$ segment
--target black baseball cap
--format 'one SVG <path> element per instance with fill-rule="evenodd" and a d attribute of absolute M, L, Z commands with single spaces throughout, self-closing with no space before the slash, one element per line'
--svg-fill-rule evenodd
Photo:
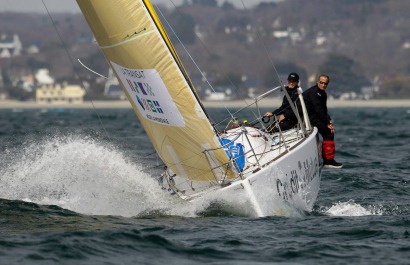
<path fill-rule="evenodd" d="M 288 76 L 287 80 L 290 81 L 299 81 L 299 75 L 296 73 L 290 73 Z"/>

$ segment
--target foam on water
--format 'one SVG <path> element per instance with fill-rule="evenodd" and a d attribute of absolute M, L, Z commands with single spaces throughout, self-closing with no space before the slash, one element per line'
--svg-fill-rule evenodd
<path fill-rule="evenodd" d="M 18 150 L 9 150 L 0 156 L 4 157 L 0 171 L 0 180 L 2 184 L 0 188 L 0 198 L 12 200 L 24 200 L 39 204 L 54 205 L 83 214 L 133 216 L 154 213 L 159 213 L 169 215 L 192 216 L 209 206 L 210 201 L 202 201 L 194 204 L 183 201 L 161 190 L 156 180 L 143 171 L 142 165 L 136 161 L 130 161 L 122 153 L 114 147 L 91 139 L 70 136 L 61 138 L 57 137 L 43 141 L 27 144 L 25 148 Z"/>
<path fill-rule="evenodd" d="M 366 209 L 366 208 L 358 204 L 351 200 L 350 200 L 346 202 L 339 202 L 335 204 L 327 210 L 326 209 L 325 214 L 335 216 L 358 216 L 377 215 L 381 215 L 384 213 L 383 212 L 379 207 L 371 206 Z"/>
<path fill-rule="evenodd" d="M 193 217 L 211 212 L 217 214 L 230 214 L 244 216 L 253 216 L 253 210 L 249 202 L 238 199 L 236 205 L 226 204 L 222 195 L 210 194 L 192 202 L 187 202 L 180 199 L 166 191 L 161 190 L 155 178 L 144 170 L 142 163 L 138 161 L 132 161 L 120 150 L 114 146 L 88 137 L 74 136 L 54 137 L 43 140 L 36 140 L 26 143 L 24 148 L 8 150 L 0 154 L 0 198 L 12 200 L 22 200 L 47 205 L 56 205 L 69 210 L 84 214 L 98 215 L 141 216 L 157 214 Z M 326 212 L 331 215 L 348 215 L 352 216 L 373 214 L 355 203 L 337 203 Z M 298 217 L 304 214 L 291 207 L 283 206 L 283 215 L 294 217 Z M 262 193 L 269 197 L 272 191 L 267 190 Z M 279 174 L 276 170 L 273 174 Z M 216 206 L 218 212 L 214 212 Z"/>

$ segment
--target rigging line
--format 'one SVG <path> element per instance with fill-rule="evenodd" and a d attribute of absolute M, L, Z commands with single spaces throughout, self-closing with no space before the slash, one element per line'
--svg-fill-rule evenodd
<path fill-rule="evenodd" d="M 185 167 L 193 169 L 205 171 L 207 173 L 209 173 L 209 171 L 200 169 L 200 168 L 195 167 L 184 164 L 187 160 L 188 161 L 192 159 L 192 157 L 186 157 L 188 158 L 179 161 L 179 164 L 183 165 Z M 168 138 L 176 142 L 188 150 L 191 150 L 169 136 L 166 136 L 161 144 L 161 152 L 163 147 L 165 140 L 166 142 L 166 138 Z M 204 153 L 203 152 L 200 154 L 196 153 L 192 153 L 200 158 L 196 159 L 198 160 L 204 157 Z M 178 165 L 176 163 L 168 163 L 169 167 L 170 166 Z M 223 149 L 219 147 L 219 148 L 212 149 L 214 150 Z M 166 164 L 166 161 L 163 161 L 164 164 Z M 216 161 L 219 161 L 217 158 Z"/>
<path fill-rule="evenodd" d="M 203 72 L 198 65 L 189 52 L 186 47 L 180 39 L 177 34 L 172 27 L 162 12 L 159 8 L 158 5 L 155 5 L 157 9 L 166 23 L 173 33 L 176 38 L 181 45 L 184 50 L 198 70 L 205 79 L 207 83 L 214 93 L 216 93 L 215 89 L 213 87 L 210 83 L 209 81 L 203 73 Z M 225 108 L 232 117 L 233 117 L 231 113 L 228 108 L 224 105 Z M 171 1 L 175 7 L 176 8 L 175 4 Z"/>
<path fill-rule="evenodd" d="M 258 38 L 264 48 L 265 52 L 266 53 L 273 68 L 279 81 L 280 85 L 282 88 L 286 98 L 287 99 L 294 114 L 295 114 L 299 124 L 301 124 L 304 128 L 304 125 L 297 113 L 297 110 L 290 97 L 288 92 L 286 91 L 285 87 L 280 79 L 279 74 L 276 67 L 273 62 L 273 60 L 268 51 L 265 44 L 263 42 L 259 31 L 256 31 L 257 33 Z M 249 11 L 246 7 L 243 1 L 244 0 L 241 0 L 243 6 L 245 10 Z M 306 135 L 306 130 L 304 129 L 302 129 L 304 132 Z"/>
<path fill-rule="evenodd" d="M 246 106 L 241 108 L 233 113 L 233 115 L 234 115 L 246 109 L 255 104 L 258 110 L 260 110 L 260 109 L 257 103 L 264 98 L 273 93 L 280 88 L 283 88 L 280 86 L 278 86 L 253 99 L 253 102 Z M 225 118 L 217 123 L 216 125 L 218 125 L 227 120 L 229 118 Z M 256 114 L 252 112 L 254 115 Z"/>
<path fill-rule="evenodd" d="M 263 47 L 268 59 L 272 66 L 275 72 L 277 78 L 282 88 L 284 88 L 284 86 L 280 78 L 279 74 L 271 56 L 267 48 L 262 39 L 260 32 L 257 30 L 256 29 L 256 33 L 260 42 L 262 46 Z M 241 0 L 241 2 L 244 8 L 244 10 L 249 11 L 249 10 L 245 5 L 243 1 L 244 0 Z"/>
<path fill-rule="evenodd" d="M 42 0 L 42 2 L 50 19 L 55 30 L 68 57 L 69 58 L 74 70 L 74 72 L 77 72 L 73 59 L 70 54 L 67 48 L 59 31 L 58 30 L 54 20 L 51 15 L 44 1 L 45 0 Z M 90 101 L 102 127 L 108 139 L 111 140 L 99 114 L 91 98 Z M 88 90 L 84 87 L 86 86 L 82 85 L 85 91 L 88 93 Z"/>
<path fill-rule="evenodd" d="M 198 35 L 196 35 L 197 39 L 198 39 L 202 46 L 206 51 L 210 56 L 211 54 L 211 52 L 202 40 Z M 225 75 L 224 76 L 238 93 L 239 89 L 235 84 L 234 84 L 229 76 Z M 178 13 L 181 13 L 173 1 L 174 0 L 170 0 L 170 1 L 173 5 L 175 9 Z M 248 103 L 248 102 L 245 97 L 240 100 L 243 100 L 248 107 L 254 103 Z M 200 71 L 201 75 L 208 81 L 207 77 L 203 75 L 202 71 Z M 212 86 L 210 86 L 213 91 L 214 93 L 215 91 Z M 234 114 L 232 114 L 228 111 L 232 118 Z M 253 113 L 253 110 L 250 111 Z"/>

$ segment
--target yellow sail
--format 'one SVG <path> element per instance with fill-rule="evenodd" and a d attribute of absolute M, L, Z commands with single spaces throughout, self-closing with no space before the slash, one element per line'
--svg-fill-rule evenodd
<path fill-rule="evenodd" d="M 222 179 L 235 177 L 232 167 L 228 165 L 229 159 L 221 147 L 219 142 L 191 83 L 154 9 L 148 0 L 76 0 L 107 60 L 115 72 L 134 110 L 161 159 L 179 176 L 188 178 L 194 181 L 208 181 L 216 183 Z"/>

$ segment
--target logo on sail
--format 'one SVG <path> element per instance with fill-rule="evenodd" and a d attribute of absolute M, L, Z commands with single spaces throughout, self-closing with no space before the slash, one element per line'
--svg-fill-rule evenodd
<path fill-rule="evenodd" d="M 140 98 L 140 96 L 136 95 L 135 96 L 139 104 L 143 109 L 143 110 L 147 110 L 155 113 L 159 113 L 163 114 L 164 113 L 161 107 L 159 102 L 156 100 L 152 100 L 144 98 Z M 138 94 L 142 93 L 143 95 L 147 96 L 148 94 L 144 88 L 144 86 L 142 83 L 133 81 L 132 83 L 129 79 L 126 79 L 132 91 Z M 151 92 L 150 95 L 155 96 L 155 94 Z M 150 88 L 148 84 L 148 87 L 151 91 L 151 86 Z"/>
<path fill-rule="evenodd" d="M 163 81 L 158 73 L 155 69 L 131 69 L 125 68 L 112 62 L 111 62 L 122 83 L 142 116 L 148 120 L 159 124 L 171 126 L 184 127 L 185 123 L 182 116 L 171 97 Z"/>
<path fill-rule="evenodd" d="M 151 100 L 139 97 L 138 94 L 142 93 L 142 94 L 146 96 L 148 94 L 144 88 L 143 84 L 139 82 L 138 83 L 134 81 L 133 83 L 130 79 L 126 79 L 129 86 L 133 92 L 138 93 L 134 96 L 137 98 L 137 101 L 142 108 L 143 110 L 147 110 L 155 113 L 159 113 L 164 114 L 159 102 L 156 100 Z M 154 92 L 150 92 L 150 96 L 151 95 L 155 96 Z M 152 91 L 151 87 L 148 86 L 149 90 L 147 91 Z"/>

